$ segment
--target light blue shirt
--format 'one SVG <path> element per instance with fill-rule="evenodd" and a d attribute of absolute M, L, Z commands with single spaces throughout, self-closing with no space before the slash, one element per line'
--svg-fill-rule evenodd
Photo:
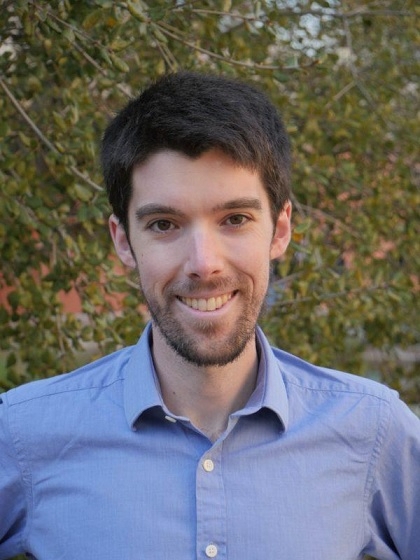
<path fill-rule="evenodd" d="M 365 553 L 386 560 L 420 560 L 420 422 L 399 399 L 396 393 L 375 382 L 311 365 L 284 352 L 271 348 L 259 329 L 260 365 L 257 386 L 246 407 L 231 415 L 228 428 L 214 445 L 185 418 L 175 417 L 163 404 L 149 349 L 150 325 L 136 346 L 122 350 L 67 375 L 28 384 L 3 394 L 0 409 L 0 560 L 26 551 L 39 560 L 187 560 L 212 558 L 234 560 L 357 560 Z"/>

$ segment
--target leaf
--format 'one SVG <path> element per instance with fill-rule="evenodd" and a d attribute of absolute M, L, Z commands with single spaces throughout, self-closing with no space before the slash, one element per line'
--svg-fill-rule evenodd
<path fill-rule="evenodd" d="M 110 67 L 113 64 L 109 53 L 106 48 L 101 48 L 99 51 L 102 57 L 107 63 Z"/>
<path fill-rule="evenodd" d="M 312 225 L 312 221 L 310 220 L 305 220 L 301 222 L 293 228 L 293 232 L 297 234 L 301 234 L 306 232 L 310 229 Z"/>
<path fill-rule="evenodd" d="M 105 11 L 101 8 L 99 8 L 88 13 L 82 23 L 83 28 L 88 31 L 94 28 L 101 20 Z"/>
<path fill-rule="evenodd" d="M 47 17 L 45 21 L 45 22 L 51 29 L 60 34 L 62 33 L 62 30 L 56 22 L 49 17 Z"/>
<path fill-rule="evenodd" d="M 7 355 L 6 363 L 6 367 L 9 368 L 10 368 L 13 366 L 17 363 L 17 358 L 15 353 L 13 352 L 12 352 Z"/>
<path fill-rule="evenodd" d="M 110 58 L 114 66 L 120 71 L 125 73 L 129 71 L 129 67 L 127 63 L 123 60 L 113 53 L 111 55 L 110 53 Z"/>
<path fill-rule="evenodd" d="M 63 118 L 58 112 L 54 111 L 53 110 L 52 114 L 54 122 L 55 122 L 60 129 L 64 132 L 67 130 L 67 125 Z"/>
<path fill-rule="evenodd" d="M 112 41 L 110 45 L 111 49 L 115 52 L 121 51 L 125 49 L 131 44 L 131 40 L 124 40 L 118 37 Z"/>
<path fill-rule="evenodd" d="M 16 310 L 19 304 L 19 296 L 17 292 L 15 291 L 11 291 L 7 296 L 7 300 L 13 310 Z"/>
<path fill-rule="evenodd" d="M 129 11 L 132 16 L 138 20 L 142 22 L 148 22 L 149 20 L 148 16 L 142 8 L 140 4 L 136 2 L 136 3 L 133 2 L 129 0 L 126 4 Z"/>
<path fill-rule="evenodd" d="M 75 193 L 78 199 L 83 202 L 87 202 L 91 200 L 92 196 L 93 196 L 92 189 L 86 186 L 79 183 L 75 183 L 74 188 Z"/>
<path fill-rule="evenodd" d="M 22 142 L 26 147 L 30 147 L 31 145 L 31 140 L 27 135 L 22 132 L 19 132 L 18 134 L 20 139 Z"/>
<path fill-rule="evenodd" d="M 273 74 L 274 79 L 281 83 L 286 83 L 290 78 L 290 74 L 276 70 Z"/>
<path fill-rule="evenodd" d="M 154 36 L 161 42 L 165 44 L 169 41 L 168 40 L 167 38 L 162 32 L 156 24 L 153 24 L 152 27 Z"/>
<path fill-rule="evenodd" d="M 76 38 L 74 32 L 71 28 L 66 27 L 63 31 L 62 34 L 70 43 L 74 43 L 74 42 Z"/>

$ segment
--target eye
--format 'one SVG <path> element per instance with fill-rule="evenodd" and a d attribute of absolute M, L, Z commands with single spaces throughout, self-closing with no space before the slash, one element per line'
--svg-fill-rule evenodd
<path fill-rule="evenodd" d="M 226 222 L 230 225 L 236 227 L 238 227 L 244 225 L 249 219 L 248 217 L 242 214 L 235 214 L 227 218 Z"/>
<path fill-rule="evenodd" d="M 173 223 L 170 221 L 165 219 L 161 219 L 153 222 L 148 226 L 150 230 L 151 230 L 158 233 L 164 233 L 170 231 L 175 227 Z"/>

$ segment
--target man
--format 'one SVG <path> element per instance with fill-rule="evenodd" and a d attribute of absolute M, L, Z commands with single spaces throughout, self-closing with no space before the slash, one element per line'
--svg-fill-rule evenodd
<path fill-rule="evenodd" d="M 270 261 L 283 255 L 290 239 L 289 142 L 276 110 L 262 93 L 247 85 L 223 78 L 181 72 L 161 79 L 129 104 L 109 125 L 104 137 L 102 155 L 105 180 L 113 210 L 109 229 L 122 263 L 136 270 L 152 319 L 136 346 L 122 350 L 70 374 L 30 384 L 3 394 L 0 409 L 0 560 L 25 552 L 40 560 L 74 559 L 129 560 L 150 559 L 309 560 L 357 560 L 367 553 L 383 560 L 418 560 L 420 547 L 420 423 L 392 390 L 371 381 L 314 366 L 270 346 L 256 324 L 268 286 Z"/>

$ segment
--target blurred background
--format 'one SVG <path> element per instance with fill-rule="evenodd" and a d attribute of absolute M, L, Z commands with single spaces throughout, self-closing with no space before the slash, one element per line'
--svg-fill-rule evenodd
<path fill-rule="evenodd" d="M 0 14 L 0 178 L 2 198 L 0 206 L 0 385 L 2 389 L 65 371 L 137 340 L 148 317 L 133 275 L 120 267 L 111 246 L 106 223 L 110 210 L 104 193 L 98 160 L 98 148 L 104 127 L 117 110 L 159 75 L 180 69 L 226 74 L 255 83 L 270 95 L 284 118 L 293 143 L 294 230 L 292 244 L 285 258 L 274 266 L 266 314 L 260 320 L 273 344 L 315 363 L 375 378 L 397 389 L 414 410 L 420 401 L 419 264 L 419 210 L 420 206 L 419 117 L 420 9 L 416 1 L 313 1 L 163 1 L 64 0 L 60 1 L 2 0 Z"/>

